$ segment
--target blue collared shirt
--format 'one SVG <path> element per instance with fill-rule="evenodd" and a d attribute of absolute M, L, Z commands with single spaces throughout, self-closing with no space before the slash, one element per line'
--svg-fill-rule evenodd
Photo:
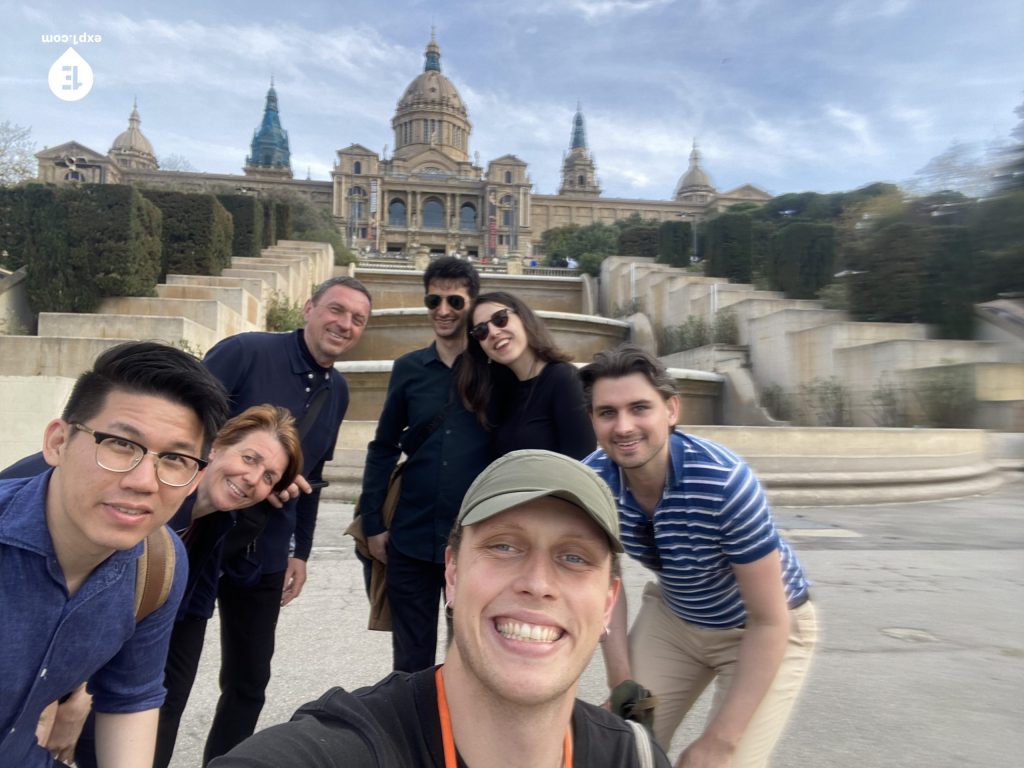
<path fill-rule="evenodd" d="M 0 765 L 32 768 L 52 765 L 52 757 L 36 743 L 35 730 L 41 710 L 88 679 L 96 712 L 129 713 L 158 708 L 164 700 L 164 666 L 172 625 L 186 583 L 185 551 L 177 537 L 172 537 L 178 565 L 167 603 L 136 625 L 134 611 L 136 561 L 142 550 L 141 543 L 131 550 L 117 551 L 95 569 L 74 595 L 69 597 L 64 575 L 58 562 L 45 517 L 45 501 L 52 471 L 32 478 L 0 481 L 0 714 Z"/>

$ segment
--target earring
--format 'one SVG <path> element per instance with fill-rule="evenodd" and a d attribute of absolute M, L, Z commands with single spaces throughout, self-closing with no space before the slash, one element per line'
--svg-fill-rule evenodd
<path fill-rule="evenodd" d="M 447 600 L 444 606 L 444 614 L 446 619 L 450 621 L 454 619 L 453 613 L 452 602 L 451 600 Z"/>

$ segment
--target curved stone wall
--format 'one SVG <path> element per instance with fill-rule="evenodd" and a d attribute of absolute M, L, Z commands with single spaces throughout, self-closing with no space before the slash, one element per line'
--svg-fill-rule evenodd
<path fill-rule="evenodd" d="M 346 361 L 393 360 L 405 353 L 428 345 L 434 339 L 425 307 L 407 308 L 375 309 L 359 343 L 346 357 Z M 630 325 L 622 321 L 592 316 L 562 312 L 538 311 L 558 345 L 579 361 L 587 361 L 598 351 L 614 346 L 629 338 Z"/>

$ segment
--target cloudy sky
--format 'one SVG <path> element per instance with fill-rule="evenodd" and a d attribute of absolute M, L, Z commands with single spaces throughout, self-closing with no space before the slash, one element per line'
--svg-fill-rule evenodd
<path fill-rule="evenodd" d="M 424 48 L 435 26 L 445 72 L 468 105 L 473 128 L 469 147 L 484 162 L 510 152 L 528 162 L 536 193 L 555 193 L 577 101 L 582 104 L 601 183 L 609 197 L 670 198 L 696 136 L 713 183 L 722 191 L 750 182 L 772 193 L 849 190 L 877 180 L 901 183 L 957 140 L 979 151 L 1005 140 L 1018 121 L 1013 109 L 1024 101 L 1024 2 L 1009 0 L 481 0 L 463 3 L 416 0 L 257 0 L 49 3 L 0 1 L 0 118 L 30 128 L 38 149 L 73 139 L 104 153 L 122 129 L 137 98 L 144 132 L 160 157 L 182 155 L 199 171 L 239 173 L 263 109 L 267 86 L 274 75 L 296 176 L 327 180 L 336 150 L 357 142 L 377 151 L 394 144 L 389 121 L 406 85 L 422 71 Z M 43 42 L 43 35 L 79 35 L 75 50 L 93 67 L 94 87 L 80 102 L 61 102 L 48 89 L 47 73 L 68 43 Z"/>

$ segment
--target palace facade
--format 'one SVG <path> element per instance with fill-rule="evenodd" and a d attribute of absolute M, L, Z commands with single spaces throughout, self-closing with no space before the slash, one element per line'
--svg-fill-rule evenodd
<path fill-rule="evenodd" d="M 579 105 L 573 120 L 570 145 L 563 158 L 560 187 L 556 195 L 534 194 L 526 162 L 510 153 L 481 165 L 478 156 L 470 157 L 471 124 L 467 106 L 450 80 L 441 71 L 441 48 L 433 37 L 426 47 L 424 68 L 402 93 L 391 123 L 394 150 L 379 154 L 356 143 L 338 151 L 329 182 L 293 179 L 287 133 L 281 125 L 277 94 L 272 81 L 267 94 L 263 119 L 254 134 L 242 175 L 216 174 L 160 170 L 151 142 L 142 134 L 137 106 L 131 112 L 128 129 L 117 137 L 105 155 L 73 141 L 37 153 L 40 181 L 58 183 L 125 183 L 198 192 L 294 193 L 328 209 L 347 242 L 355 251 L 404 252 L 425 248 L 434 253 L 456 253 L 478 257 L 533 254 L 544 230 L 568 224 L 608 223 L 634 215 L 659 221 L 682 218 L 698 222 L 739 202 L 766 202 L 772 196 L 750 183 L 726 192 L 718 192 L 703 167 L 697 144 L 670 200 L 646 200 L 602 197 L 595 161 L 587 143 L 584 117 Z"/>

